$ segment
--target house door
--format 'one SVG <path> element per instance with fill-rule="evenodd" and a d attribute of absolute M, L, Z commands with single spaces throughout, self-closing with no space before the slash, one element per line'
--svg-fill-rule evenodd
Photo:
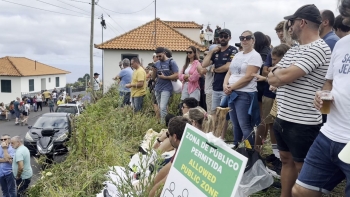
<path fill-rule="evenodd" d="M 41 90 L 45 90 L 46 88 L 46 78 L 41 78 Z"/>

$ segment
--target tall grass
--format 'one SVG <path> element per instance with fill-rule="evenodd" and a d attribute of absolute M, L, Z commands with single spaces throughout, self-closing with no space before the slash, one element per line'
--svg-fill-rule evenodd
<path fill-rule="evenodd" d="M 29 196 L 38 197 L 38 196 L 67 197 L 81 197 L 94 196 L 102 190 L 102 183 L 105 179 L 104 175 L 108 170 L 108 166 L 126 166 L 130 159 L 130 155 L 136 153 L 139 145 L 146 131 L 151 128 L 158 132 L 165 125 L 160 125 L 151 111 L 153 108 L 149 93 L 145 98 L 144 103 L 144 107 L 141 113 L 133 113 L 132 109 L 128 107 L 124 108 L 119 108 L 120 102 L 119 94 L 116 87 L 112 87 L 96 104 L 89 105 L 82 115 L 73 121 L 73 130 L 71 138 L 68 144 L 71 150 L 65 161 L 54 165 L 46 171 L 50 171 L 53 175 L 49 177 L 45 177 L 38 181 L 29 191 Z M 174 111 L 179 102 L 179 95 L 174 95 L 172 102 L 169 109 Z"/>

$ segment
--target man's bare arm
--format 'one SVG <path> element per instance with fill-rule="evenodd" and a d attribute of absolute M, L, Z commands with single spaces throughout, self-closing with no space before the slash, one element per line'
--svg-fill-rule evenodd
<path fill-rule="evenodd" d="M 282 68 L 278 67 L 278 68 L 272 70 L 268 75 L 268 80 L 269 84 L 275 87 L 279 87 L 293 82 L 299 78 L 304 76 L 307 74 L 302 69 L 296 66 L 292 65 L 290 67 L 286 68 Z"/>
<path fill-rule="evenodd" d="M 230 67 L 231 62 L 227 62 L 225 65 L 218 68 L 215 68 L 214 71 L 216 73 L 223 73 L 228 71 L 229 69 L 229 65 Z"/>
<path fill-rule="evenodd" d="M 212 51 L 209 51 L 208 53 L 205 57 L 202 63 L 202 67 L 205 68 L 211 65 L 212 65 L 212 61 L 211 60 L 212 56 L 214 53 L 213 49 Z"/>
<path fill-rule="evenodd" d="M 333 80 L 331 80 L 327 79 L 323 86 L 322 90 L 327 90 L 331 91 L 333 86 L 333 84 L 332 86 Z"/>
<path fill-rule="evenodd" d="M 16 177 L 16 178 L 20 178 L 23 171 L 24 167 L 23 161 L 19 161 L 17 162 L 18 166 L 18 171 Z"/>

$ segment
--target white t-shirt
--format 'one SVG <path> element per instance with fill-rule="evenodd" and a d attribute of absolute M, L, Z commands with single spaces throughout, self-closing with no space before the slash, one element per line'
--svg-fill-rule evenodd
<path fill-rule="evenodd" d="M 231 75 L 229 79 L 229 84 L 231 85 L 235 83 L 243 77 L 246 73 L 248 66 L 257 66 L 255 67 L 261 68 L 263 62 L 261 57 L 260 54 L 253 49 L 251 52 L 244 54 L 243 51 L 236 54 L 231 63 L 229 69 L 231 73 Z M 236 90 L 234 91 L 251 92 L 256 92 L 257 90 L 257 83 L 255 79 L 254 78 L 244 87 Z"/>
<path fill-rule="evenodd" d="M 24 106 L 25 112 L 27 112 L 28 113 L 30 108 L 30 104 L 26 103 L 28 104 L 24 104 L 26 105 Z"/>
<path fill-rule="evenodd" d="M 331 62 L 328 70 L 326 75 L 326 79 L 333 80 L 333 87 L 331 92 L 334 98 L 334 101 L 331 105 L 330 112 L 327 117 L 327 121 L 321 129 L 321 132 L 330 139 L 337 142 L 342 143 L 348 143 L 350 140 L 350 89 L 349 85 L 350 83 L 350 34 L 349 36 L 344 37 L 337 42 L 333 50 L 332 55 Z"/>
<path fill-rule="evenodd" d="M 192 64 L 189 64 L 184 73 L 187 75 L 189 75 L 189 74 Z"/>
<path fill-rule="evenodd" d="M 307 74 L 293 82 L 285 85 L 278 88 L 276 95 L 278 107 L 277 117 L 283 120 L 294 123 L 306 125 L 317 125 L 322 123 L 322 114 L 314 107 L 313 102 L 316 91 L 322 88 L 325 81 L 325 77 L 329 64 L 331 55 L 331 51 L 329 47 L 321 38 L 311 43 L 305 45 L 295 46 L 288 50 L 277 66 L 286 68 L 294 64 L 296 66 L 303 70 Z"/>
<path fill-rule="evenodd" d="M 57 98 L 57 93 L 55 92 L 52 93 L 52 98 L 55 99 Z"/>
<path fill-rule="evenodd" d="M 36 102 L 42 102 L 42 95 L 37 95 Z"/>
<path fill-rule="evenodd" d="M 99 90 L 100 88 L 100 82 L 99 78 L 94 78 L 93 81 L 94 79 L 94 83 L 93 90 Z"/>
<path fill-rule="evenodd" d="M 211 72 L 213 66 L 216 66 L 213 64 L 206 68 L 207 70 L 205 77 L 205 94 L 212 94 L 213 89 L 213 85 L 212 85 L 214 78 L 214 74 L 215 73 Z"/>

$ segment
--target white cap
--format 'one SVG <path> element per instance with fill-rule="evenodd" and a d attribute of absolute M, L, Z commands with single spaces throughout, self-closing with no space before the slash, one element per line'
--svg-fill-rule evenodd
<path fill-rule="evenodd" d="M 153 53 L 153 57 L 156 56 L 156 53 Z"/>

